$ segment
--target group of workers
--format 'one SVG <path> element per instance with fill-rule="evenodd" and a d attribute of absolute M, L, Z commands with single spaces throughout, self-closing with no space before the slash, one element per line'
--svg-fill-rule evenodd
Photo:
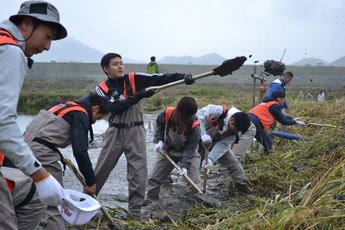
<path fill-rule="evenodd" d="M 152 173 L 148 176 L 146 145 L 146 132 L 144 127 L 142 99 L 154 96 L 155 90 L 146 90 L 151 86 L 158 86 L 177 81 L 182 80 L 188 85 L 193 84 L 194 80 L 191 74 L 143 74 L 130 72 L 126 75 L 121 56 L 115 53 L 108 53 L 102 57 L 101 66 L 108 79 L 99 82 L 92 93 L 80 99 L 60 102 L 41 110 L 25 129 L 24 136 L 20 131 L 16 119 L 17 104 L 25 75 L 33 63 L 31 56 L 49 50 L 52 40 L 64 39 L 68 35 L 65 28 L 60 22 L 58 10 L 49 2 L 41 1 L 26 1 L 21 6 L 17 14 L 0 24 L 0 86 L 1 90 L 0 105 L 0 202 L 0 224 L 5 229 L 34 229 L 45 218 L 46 229 L 66 229 L 66 223 L 60 215 L 58 208 L 65 196 L 63 186 L 64 159 L 58 148 L 64 148 L 71 144 L 74 156 L 86 184 L 84 192 L 91 195 L 98 195 L 114 167 L 124 152 L 127 160 L 128 198 L 128 209 L 133 216 L 140 216 L 145 199 L 158 199 L 161 185 L 169 176 L 174 167 L 163 155 L 158 155 Z M 200 170 L 209 170 L 217 161 L 227 168 L 239 192 L 250 193 L 241 163 L 254 138 L 262 144 L 266 153 L 272 150 L 272 140 L 267 130 L 277 121 L 287 125 L 305 125 L 301 119 L 286 116 L 282 111 L 285 100 L 285 86 L 293 77 L 292 72 L 286 72 L 282 78 L 273 82 L 272 90 L 262 102 L 247 113 L 234 108 L 211 104 L 199 109 L 194 98 L 186 96 L 179 101 L 176 107 L 168 107 L 157 115 L 157 128 L 154 136 L 155 150 L 166 152 L 175 162 L 181 165 L 180 174 L 189 176 L 197 185 L 201 180 Z M 105 133 L 101 152 L 94 170 L 88 154 L 89 136 L 93 139 L 92 124 L 108 115 L 109 126 Z M 207 159 L 200 146 L 210 149 Z"/>

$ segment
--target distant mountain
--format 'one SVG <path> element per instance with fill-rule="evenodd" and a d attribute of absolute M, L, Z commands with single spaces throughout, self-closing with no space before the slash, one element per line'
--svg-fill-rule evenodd
<path fill-rule="evenodd" d="M 302 59 L 292 64 L 292 65 L 301 66 L 311 65 L 312 66 L 326 66 L 330 64 L 325 61 L 321 59 L 313 58 L 304 58 L 306 59 Z"/>
<path fill-rule="evenodd" d="M 331 66 L 345 66 L 345 56 L 344 56 L 340 58 L 339 58 L 336 60 L 330 63 Z"/>
<path fill-rule="evenodd" d="M 60 41 L 53 42 L 49 51 L 35 56 L 33 58 L 35 62 L 71 62 L 94 63 L 99 63 L 101 59 L 105 53 L 92 48 L 72 38 L 69 37 Z M 123 59 L 125 63 L 135 63 L 136 61 L 128 59 L 124 57 Z"/>
<path fill-rule="evenodd" d="M 158 63 L 165 64 L 185 64 L 204 65 L 217 65 L 222 63 L 225 59 L 225 58 L 215 53 L 211 53 L 200 57 L 186 56 L 177 56 L 179 57 L 172 56 L 168 56 L 158 60 Z"/>

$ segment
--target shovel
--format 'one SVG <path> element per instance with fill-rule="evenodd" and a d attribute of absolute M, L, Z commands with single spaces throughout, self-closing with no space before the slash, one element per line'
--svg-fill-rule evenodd
<path fill-rule="evenodd" d="M 226 76 L 227 75 L 232 74 L 232 72 L 240 68 L 244 63 L 247 59 L 246 57 L 242 56 L 241 57 L 237 57 L 233 59 L 229 59 L 224 61 L 221 65 L 210 71 L 196 75 L 195 75 L 191 77 L 195 80 L 214 75 Z M 146 88 L 146 91 L 150 90 L 154 90 L 155 92 L 156 93 L 163 89 L 164 89 L 181 84 L 184 84 L 184 79 L 169 83 L 159 86 L 154 86 Z"/>
<path fill-rule="evenodd" d="M 179 172 L 183 171 L 182 170 L 180 166 L 173 161 L 167 153 L 162 151 L 158 149 L 157 152 L 164 156 L 178 171 Z M 186 175 L 183 175 L 188 182 L 199 192 L 197 193 L 203 194 L 199 187 L 191 180 L 191 178 Z"/>
<path fill-rule="evenodd" d="M 339 126 L 327 124 L 313 123 L 307 122 L 306 125 L 308 126 L 323 127 L 336 128 L 341 129 L 345 129 L 345 125 Z"/>

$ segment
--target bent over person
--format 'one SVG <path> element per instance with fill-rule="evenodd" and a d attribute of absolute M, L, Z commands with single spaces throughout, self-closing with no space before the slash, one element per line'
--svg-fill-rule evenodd
<path fill-rule="evenodd" d="M 182 169 L 183 170 L 179 173 L 188 175 L 195 184 L 200 184 L 200 174 L 199 170 L 200 162 L 200 156 L 198 152 L 198 143 L 200 139 L 200 131 L 199 122 L 196 115 L 197 109 L 197 104 L 193 97 L 183 97 L 178 103 L 176 108 L 172 107 L 168 107 L 157 116 L 156 125 L 157 123 L 157 129 L 154 136 L 155 150 L 160 151 L 165 151 L 172 159 L 176 163 L 181 163 Z M 165 157 L 158 153 L 157 159 L 148 183 L 148 190 L 147 195 L 148 199 L 159 199 L 160 188 L 161 184 L 168 178 L 174 167 Z"/>
<path fill-rule="evenodd" d="M 131 72 L 125 75 L 124 65 L 120 55 L 115 53 L 109 53 L 102 57 L 101 64 L 102 68 L 108 78 L 106 81 L 100 81 L 96 88 L 96 92 L 100 95 L 104 95 L 108 96 L 111 102 L 111 114 L 109 120 L 109 127 L 106 131 L 102 149 L 96 165 L 95 172 L 97 180 L 96 195 L 100 191 L 112 170 L 116 165 L 122 154 L 125 153 L 127 161 L 127 176 L 129 193 L 128 200 L 129 210 L 134 216 L 141 216 L 141 207 L 144 202 L 145 193 L 148 174 L 147 169 L 146 136 L 143 119 L 142 99 L 153 95 L 154 91 L 146 91 L 145 88 L 152 86 L 157 86 L 183 79 L 186 84 L 192 84 L 194 81 L 191 75 L 178 73 L 172 74 L 164 74 L 148 75 Z"/>
<path fill-rule="evenodd" d="M 271 137 L 268 133 L 271 128 L 277 121 L 284 125 L 295 125 L 304 126 L 305 124 L 303 120 L 299 118 L 295 118 L 285 115 L 282 111 L 282 107 L 285 102 L 285 93 L 280 91 L 273 92 L 271 97 L 265 97 L 261 103 L 251 109 L 248 114 L 251 121 L 256 127 L 256 132 L 255 136 L 256 140 L 262 144 L 264 153 L 269 153 L 272 149 L 273 141 Z"/>
<path fill-rule="evenodd" d="M 26 73 L 33 63 L 31 57 L 36 54 L 49 50 L 52 40 L 58 40 L 67 37 L 67 32 L 63 25 L 59 23 L 59 11 L 51 4 L 44 1 L 24 1 L 17 14 L 10 17 L 9 20 L 3 21 L 0 25 L 0 129 L 0 149 L 9 160 L 26 175 L 31 177 L 35 183 L 39 197 L 43 203 L 56 206 L 62 203 L 63 191 L 61 186 L 41 165 L 25 142 L 16 120 L 17 107 L 19 96 Z M 14 208 L 14 204 L 12 195 L 7 187 L 6 182 L 1 172 L 0 173 L 0 225 L 2 229 L 10 230 L 15 229 L 31 229 L 24 223 L 17 221 Z"/>
<path fill-rule="evenodd" d="M 86 185 L 83 192 L 90 194 L 95 194 L 96 188 L 96 180 L 91 162 L 88 153 L 88 146 L 89 142 L 88 135 L 90 131 L 91 140 L 93 140 L 92 124 L 106 115 L 109 109 L 108 99 L 96 94 L 90 94 L 89 96 L 73 101 L 62 102 L 52 107 L 48 110 L 41 110 L 37 116 L 29 123 L 24 134 L 25 140 L 29 145 L 35 155 L 45 168 L 58 180 L 61 185 L 63 184 L 63 170 L 60 163 L 64 164 L 63 157 L 58 148 L 64 148 L 71 144 L 74 156 L 77 162 L 78 167 L 84 178 Z M 56 229 L 66 229 L 66 225 L 57 208 L 49 205 L 46 212 L 47 216 L 47 229 L 51 230 Z"/>
<path fill-rule="evenodd" d="M 245 113 L 233 108 L 228 111 L 224 106 L 208 105 L 198 111 L 197 115 L 201 123 L 201 138 L 203 143 L 213 142 L 213 147 L 208 155 L 208 159 L 204 159 L 202 164 L 203 170 L 210 169 L 217 161 L 227 168 L 229 171 L 231 176 L 235 183 L 235 187 L 242 193 L 251 193 L 247 185 L 245 176 L 241 161 L 251 142 L 254 136 L 255 132 L 253 132 L 255 128 L 250 122 L 248 115 Z M 239 146 L 236 149 L 238 156 L 235 155 L 234 150 L 235 145 Z M 251 128 L 248 134 L 247 133 L 250 126 Z M 243 141 L 241 143 L 241 136 Z"/>

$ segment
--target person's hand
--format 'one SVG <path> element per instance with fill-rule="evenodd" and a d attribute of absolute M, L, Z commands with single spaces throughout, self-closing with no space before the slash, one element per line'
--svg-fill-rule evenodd
<path fill-rule="evenodd" d="M 304 121 L 300 118 L 296 117 L 298 118 L 295 118 L 293 119 L 298 126 L 305 126 L 306 125 Z"/>
<path fill-rule="evenodd" d="M 202 143 L 207 144 L 211 143 L 212 141 L 212 137 L 211 139 L 210 135 L 206 134 L 205 134 L 201 135 L 201 137 Z"/>
<path fill-rule="evenodd" d="M 149 90 L 143 89 L 141 90 L 137 93 L 137 96 L 140 98 L 148 98 L 154 95 L 155 91 L 154 89 Z"/>
<path fill-rule="evenodd" d="M 191 74 L 186 74 L 184 77 L 184 81 L 186 85 L 190 85 L 194 83 L 195 81 L 192 76 Z"/>
<path fill-rule="evenodd" d="M 89 186 L 86 185 L 83 190 L 83 192 L 87 194 L 92 196 L 95 195 L 96 191 L 96 184 Z"/>
<path fill-rule="evenodd" d="M 205 159 L 203 160 L 202 165 L 202 170 L 204 171 L 209 170 L 211 169 L 213 165 L 213 161 L 209 158 L 207 160 Z"/>
<path fill-rule="evenodd" d="M 164 142 L 160 140 L 160 141 L 156 144 L 154 149 L 156 150 L 154 151 L 162 151 L 163 150 Z"/>
<path fill-rule="evenodd" d="M 178 172 L 179 176 L 183 177 L 181 176 L 187 176 L 187 169 L 185 168 L 180 168 L 182 169 Z"/>
<path fill-rule="evenodd" d="M 40 181 L 36 181 L 35 183 L 37 192 L 42 203 L 48 206 L 57 206 L 62 204 L 63 199 L 65 195 L 64 189 L 63 188 L 59 183 L 52 175 L 48 174 L 48 177 Z"/>

